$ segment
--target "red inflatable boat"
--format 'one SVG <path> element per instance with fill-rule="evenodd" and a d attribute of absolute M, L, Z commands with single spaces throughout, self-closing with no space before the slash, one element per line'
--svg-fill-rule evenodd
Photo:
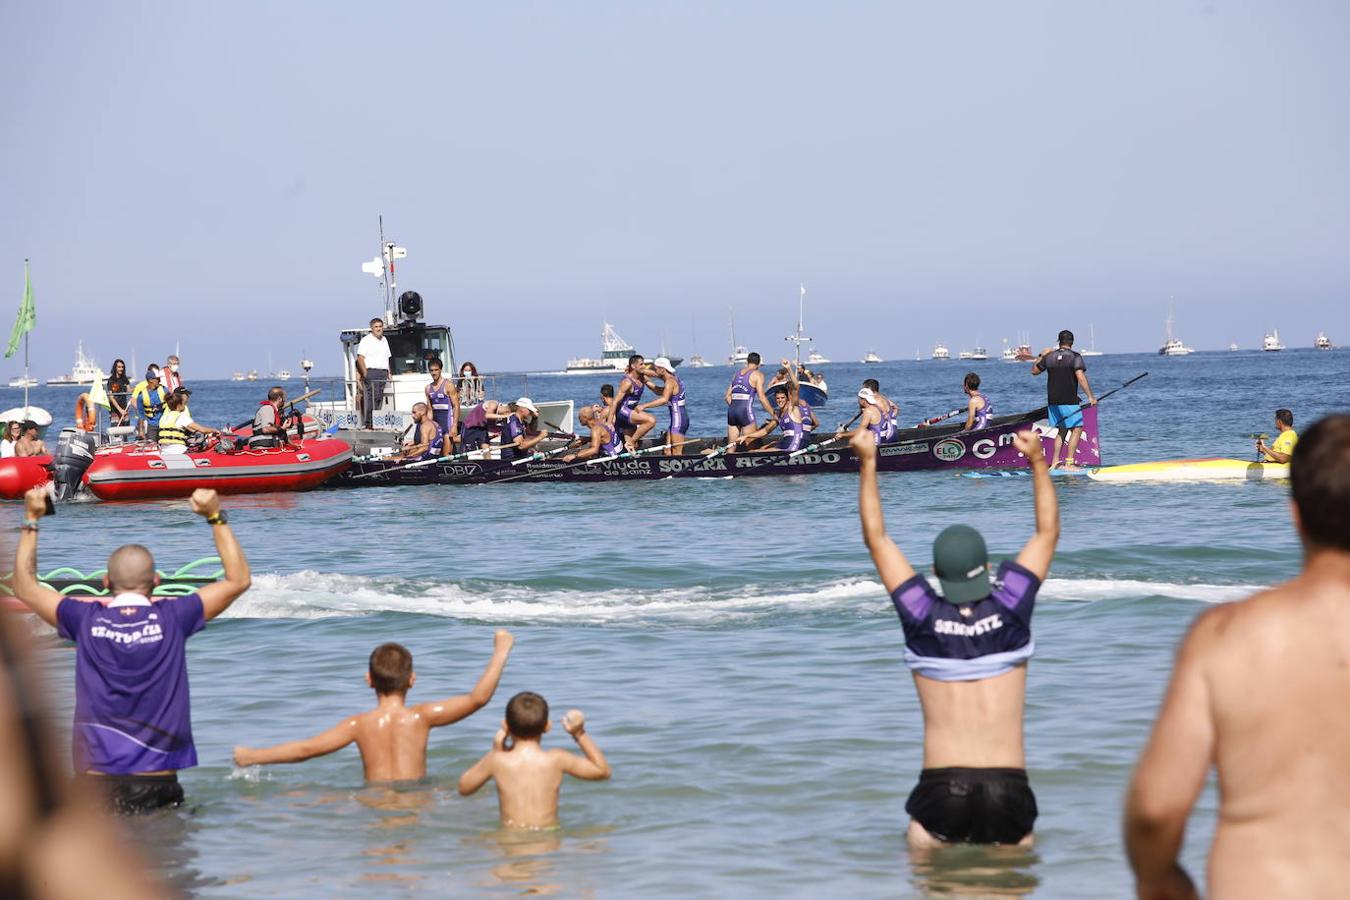
<path fill-rule="evenodd" d="M 12 457 L 0 459 L 0 498 L 12 500 L 21 499 L 28 490 L 51 480 L 50 467 L 53 461 L 50 455 L 31 457 Z"/>
<path fill-rule="evenodd" d="M 203 452 L 163 453 L 153 444 L 115 446 L 98 450 L 83 479 L 88 490 L 102 500 L 121 500 L 184 497 L 199 488 L 211 488 L 223 493 L 285 492 L 312 489 L 351 466 L 352 450 L 346 442 L 333 438 L 309 438 L 283 447 L 221 451 L 212 447 Z"/>

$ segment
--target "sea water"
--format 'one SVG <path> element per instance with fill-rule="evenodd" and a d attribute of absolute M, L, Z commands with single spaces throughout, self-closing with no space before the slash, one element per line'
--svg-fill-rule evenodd
<path fill-rule="evenodd" d="M 906 849 L 904 803 L 921 766 L 922 725 L 896 616 L 859 539 L 854 476 L 796 476 L 790 478 L 344 489 L 226 499 L 232 522 L 254 570 L 254 588 L 189 644 L 194 730 L 202 765 L 182 774 L 189 805 L 128 823 L 164 877 L 181 891 L 209 897 L 441 895 L 884 897 L 966 892 L 1053 897 L 1131 897 L 1132 887 L 1119 836 L 1123 792 L 1165 686 L 1177 642 L 1198 612 L 1294 575 L 1301 559 L 1287 510 L 1286 483 L 1113 484 L 1058 478 L 1064 536 L 1033 620 L 1038 654 L 1030 665 L 1026 726 L 1028 765 L 1041 810 L 1032 852 L 959 848 L 919 856 Z M 1107 464 L 1199 456 L 1252 457 L 1251 433 L 1272 433 L 1275 408 L 1293 408 L 1299 428 L 1346 402 L 1350 354 L 1309 352 L 1109 356 L 1088 360 L 1098 394 L 1145 370 L 1149 376 L 1101 406 L 1102 447 Z M 239 770 L 230 763 L 233 744 L 260 746 L 320 732 L 374 702 L 363 680 L 368 653 L 382 641 L 401 641 L 415 654 L 414 703 L 468 691 L 489 659 L 494 629 L 509 628 L 518 638 L 497 694 L 484 711 L 431 735 L 427 782 L 400 790 L 364 788 L 355 747 L 301 765 Z M 509 696 L 526 689 L 547 697 L 555 720 L 576 706 L 615 769 L 611 782 L 564 785 L 561 832 L 521 836 L 500 833 L 492 788 L 464 800 L 453 789 L 458 775 L 489 748 Z M 996 559 L 1014 555 L 1033 530 L 1031 482 L 930 472 L 881 476 L 888 531 L 918 567 L 930 565 L 933 535 L 955 521 L 981 529 Z M 149 544 L 166 570 L 213 553 L 210 531 L 180 500 L 129 504 L 71 503 L 43 526 L 40 567 L 100 568 L 108 552 L 126 541 Z M 827 428 L 851 418 L 860 379 L 876 376 L 909 423 L 961 405 L 961 376 L 974 369 L 1000 414 L 1036 407 L 1046 398 L 1028 365 L 995 361 L 824 365 L 833 398 L 819 416 Z M 214 426 L 248 419 L 268 385 L 194 381 L 193 415 Z M 685 371 L 694 434 L 722 433 L 727 367 Z M 589 401 L 605 377 L 504 377 L 501 395 Z M 73 658 L 70 646 L 45 637 L 52 725 L 68 735 Z M 1189 826 L 1183 862 L 1201 879 L 1216 803 L 1210 787 Z M 64 420 L 74 389 L 37 389 L 33 398 Z M 545 746 L 572 745 L 557 723 Z"/>

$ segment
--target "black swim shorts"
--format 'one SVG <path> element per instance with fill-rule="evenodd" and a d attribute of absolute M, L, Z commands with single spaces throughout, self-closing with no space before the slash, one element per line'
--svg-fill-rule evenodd
<path fill-rule="evenodd" d="M 184 801 L 184 792 L 175 773 L 163 775 L 110 774 L 89 777 L 88 782 L 101 792 L 105 807 L 112 812 L 124 815 L 131 815 L 148 812 L 165 807 L 181 805 Z"/>
<path fill-rule="evenodd" d="M 1038 808 L 1024 768 L 952 768 L 924 769 L 906 804 L 906 812 L 934 837 L 949 843 L 994 844 L 1016 844 L 1032 831 Z"/>

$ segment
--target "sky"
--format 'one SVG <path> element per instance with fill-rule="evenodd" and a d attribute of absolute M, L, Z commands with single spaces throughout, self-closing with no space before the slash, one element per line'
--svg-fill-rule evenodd
<path fill-rule="evenodd" d="M 68 371 L 79 338 L 104 367 L 115 357 L 160 360 L 179 342 L 187 376 L 221 377 L 236 369 L 295 368 L 306 353 L 324 374 L 339 371 L 337 334 L 383 309 L 378 282 L 359 267 L 378 252 L 378 219 L 407 252 L 398 286 L 422 293 L 431 319 L 452 326 L 459 354 L 489 371 L 559 369 L 571 355 L 597 355 L 604 318 L 650 357 L 663 338 L 671 353 L 725 358 L 733 308 L 738 340 L 773 357 L 785 352 L 801 284 L 807 285 L 806 330 L 829 358 L 907 358 L 941 340 L 956 351 L 1028 333 L 1038 349 L 1067 326 L 1109 352 L 1156 350 L 1171 303 L 1178 336 L 1196 348 L 1253 347 L 1274 327 L 1290 346 L 1310 346 L 1319 329 L 1350 345 L 1350 52 L 1350 5 L 1342 2 L 973 2 L 287 3 L 51 2 L 0 5 L 0 120 L 5 127 L 0 209 L 0 329 L 9 329 L 29 257 L 39 318 L 31 340 L 36 375 Z"/>

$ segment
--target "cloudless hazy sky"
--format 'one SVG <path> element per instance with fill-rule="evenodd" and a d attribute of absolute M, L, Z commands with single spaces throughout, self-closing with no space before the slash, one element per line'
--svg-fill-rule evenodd
<path fill-rule="evenodd" d="M 79 337 L 104 366 L 135 349 L 142 366 L 181 342 L 188 376 L 223 376 L 234 368 L 297 367 L 302 350 L 336 372 L 336 332 L 382 309 L 376 281 L 358 268 L 377 253 L 377 217 L 409 252 L 398 287 L 422 292 L 433 319 L 453 325 L 460 354 L 488 369 L 558 369 L 571 354 L 597 355 L 602 315 L 650 356 L 663 335 L 674 353 L 726 357 L 731 306 L 741 341 L 776 356 L 793 324 L 799 282 L 808 285 L 807 327 L 828 357 L 857 359 L 869 348 L 898 359 L 941 340 L 956 350 L 1029 331 L 1038 348 L 1067 326 L 1109 351 L 1156 349 L 1173 296 L 1179 337 L 1198 347 L 1253 346 L 1274 326 L 1291 346 L 1310 346 L 1317 329 L 1350 344 L 1350 5 L 1343 2 L 1054 2 L 115 3 L 47 1 L 0 6 L 0 119 L 6 131 L 0 185 L 0 331 L 6 337 L 21 294 L 23 257 L 31 257 L 39 323 L 32 340 L 39 376 L 67 370 Z"/>

